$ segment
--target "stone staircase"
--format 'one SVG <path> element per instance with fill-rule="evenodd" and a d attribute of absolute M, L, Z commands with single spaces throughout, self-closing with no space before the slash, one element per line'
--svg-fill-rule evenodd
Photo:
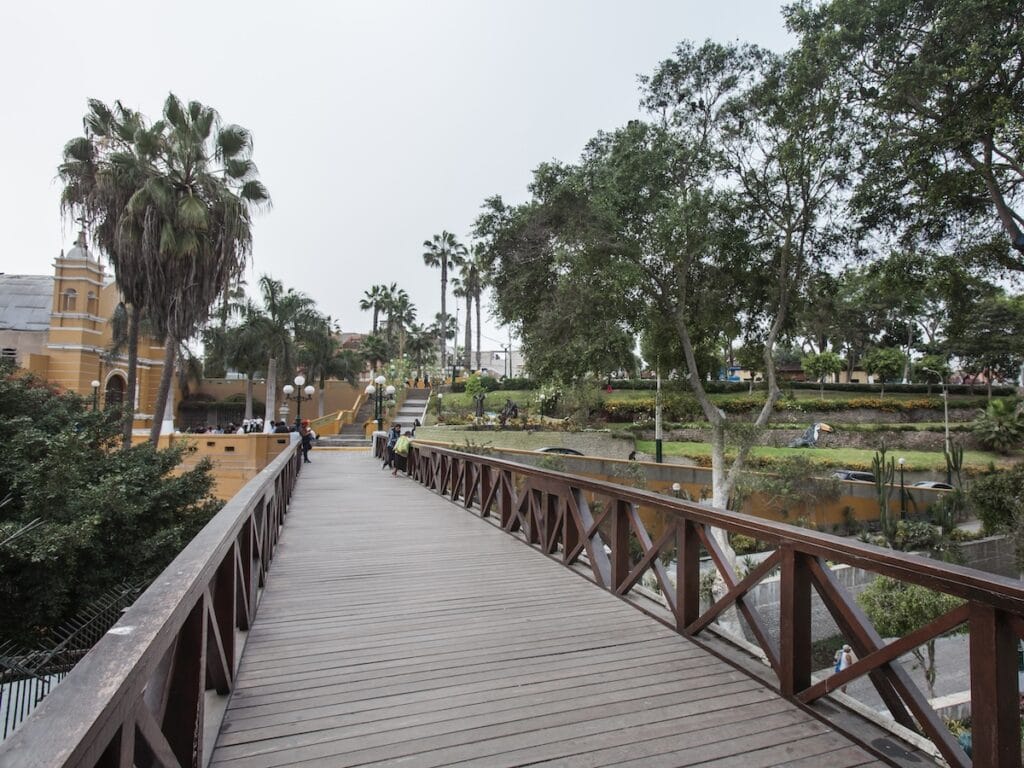
<path fill-rule="evenodd" d="M 411 429 L 417 418 L 422 424 L 431 390 L 427 389 L 408 389 L 406 398 L 395 417 L 395 421 L 403 426 L 403 432 L 407 429 Z"/>
<path fill-rule="evenodd" d="M 372 418 L 374 405 L 372 400 L 368 400 L 362 406 L 356 415 L 353 423 L 344 425 L 338 435 L 324 436 L 317 441 L 318 445 L 324 447 L 368 448 L 370 444 L 370 440 L 364 436 L 364 423 Z M 411 428 L 417 417 L 422 423 L 425 410 L 430 394 L 430 390 L 424 389 L 408 389 L 406 398 L 394 419 L 405 427 Z M 387 428 L 388 422 L 383 425 Z"/>

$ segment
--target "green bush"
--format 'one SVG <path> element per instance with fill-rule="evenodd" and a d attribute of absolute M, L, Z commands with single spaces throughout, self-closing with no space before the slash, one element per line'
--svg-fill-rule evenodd
<path fill-rule="evenodd" d="M 982 447 L 1005 454 L 1020 446 L 1024 438 L 1024 422 L 1017 410 L 1017 403 L 1011 400 L 992 400 L 980 414 L 973 426 L 973 431 Z"/>
<path fill-rule="evenodd" d="M 1024 465 L 1017 465 L 1009 469 L 997 471 L 977 479 L 970 485 L 967 495 L 970 508 L 981 521 L 985 532 L 989 534 L 1004 532 L 1012 527 L 1016 506 L 1024 494 Z"/>
<path fill-rule="evenodd" d="M 895 531 L 892 541 L 893 548 L 904 551 L 930 550 L 937 546 L 941 537 L 940 533 L 932 524 L 920 521 L 899 520 L 895 527 Z"/>

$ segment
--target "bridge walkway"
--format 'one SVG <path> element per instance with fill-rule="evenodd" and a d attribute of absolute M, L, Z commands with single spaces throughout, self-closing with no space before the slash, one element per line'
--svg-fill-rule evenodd
<path fill-rule="evenodd" d="M 400 475 L 397 479 L 366 454 L 314 451 L 297 487 L 256 622 L 251 630 L 211 764 L 217 768 L 269 768 L 273 766 L 578 766 L 829 766 L 833 768 L 884 765 L 849 739 L 687 639 L 510 536 Z"/>

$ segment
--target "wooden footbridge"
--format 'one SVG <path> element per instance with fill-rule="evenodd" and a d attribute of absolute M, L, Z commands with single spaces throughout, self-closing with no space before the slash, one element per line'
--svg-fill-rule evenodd
<path fill-rule="evenodd" d="M 924 736 L 951 766 L 973 765 L 895 659 L 925 640 L 966 622 L 970 631 L 975 766 L 1020 766 L 1015 643 L 1023 628 L 1024 592 L 1015 582 L 628 488 L 420 444 L 410 458 L 410 476 L 393 477 L 367 454 L 319 452 L 303 471 L 292 453 L 280 457 L 227 505 L 0 750 L 1 766 L 364 766 L 814 766 L 933 765 Z M 826 561 L 846 562 L 958 595 L 963 606 L 907 637 L 885 644 L 832 577 Z M 810 670 L 810 590 L 817 590 L 861 660 L 844 672 L 815 683 Z M 843 707 L 829 695 L 838 685 L 864 675 L 871 677 L 895 721 L 921 736 L 905 742 Z M 709 529 L 712 524 L 775 544 L 773 555 L 742 580 L 730 571 Z M 782 575 L 778 631 L 769 630 L 743 595 L 773 571 Z M 735 609 L 759 642 L 763 661 L 723 640 L 713 628 L 715 618 Z M 721 566 L 728 593 L 703 612 L 699 598 L 699 557 L 703 551 Z M 660 602 L 634 586 L 649 569 L 662 589 Z"/>

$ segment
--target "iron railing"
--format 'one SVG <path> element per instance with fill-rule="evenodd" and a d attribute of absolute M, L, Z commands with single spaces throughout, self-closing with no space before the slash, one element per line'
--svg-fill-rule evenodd
<path fill-rule="evenodd" d="M 953 768 L 1021 766 L 1021 739 L 1016 656 L 1018 639 L 1024 636 L 1024 589 L 1018 582 L 971 569 L 605 482 L 568 475 L 417 442 L 410 452 L 409 473 L 426 487 L 456 501 L 569 567 L 583 568 L 596 584 L 625 599 L 649 569 L 653 573 L 667 606 L 668 623 L 683 635 L 698 636 L 726 611 L 735 609 L 742 615 L 775 674 L 780 694 L 805 706 L 860 677 L 868 675 L 895 721 L 926 736 Z M 897 659 L 909 651 L 962 625 L 969 631 L 973 742 L 973 763 Z M 832 572 L 829 562 L 843 563 L 961 598 L 960 606 L 904 637 L 886 643 Z M 859 658 L 852 666 L 817 682 L 812 682 L 811 591 L 816 591 Z M 775 547 L 770 556 L 741 578 L 734 572 L 712 529 L 747 535 Z M 747 595 L 761 580 L 777 571 L 780 575 L 779 627 L 776 639 Z M 725 584 L 725 595 L 703 608 L 700 597 L 700 555 L 708 554 Z M 667 553 L 676 562 L 674 581 L 662 556 Z M 659 519 L 661 529 L 653 531 L 644 520 Z"/>
<path fill-rule="evenodd" d="M 52 641 L 45 647 L 27 651 L 17 648 L 12 642 L 0 646 L 0 740 L 6 739 L 50 692 L 74 667 L 106 632 L 119 620 L 123 612 L 139 595 L 144 585 L 124 584 L 102 595 L 69 621 L 54 632 Z"/>
<path fill-rule="evenodd" d="M 234 496 L 137 600 L 58 687 L 0 748 L 0 764 L 6 768 L 94 766 L 200 766 L 204 758 L 206 691 L 226 696 L 232 687 L 240 655 L 235 633 L 250 628 L 302 462 L 295 442 Z"/>

